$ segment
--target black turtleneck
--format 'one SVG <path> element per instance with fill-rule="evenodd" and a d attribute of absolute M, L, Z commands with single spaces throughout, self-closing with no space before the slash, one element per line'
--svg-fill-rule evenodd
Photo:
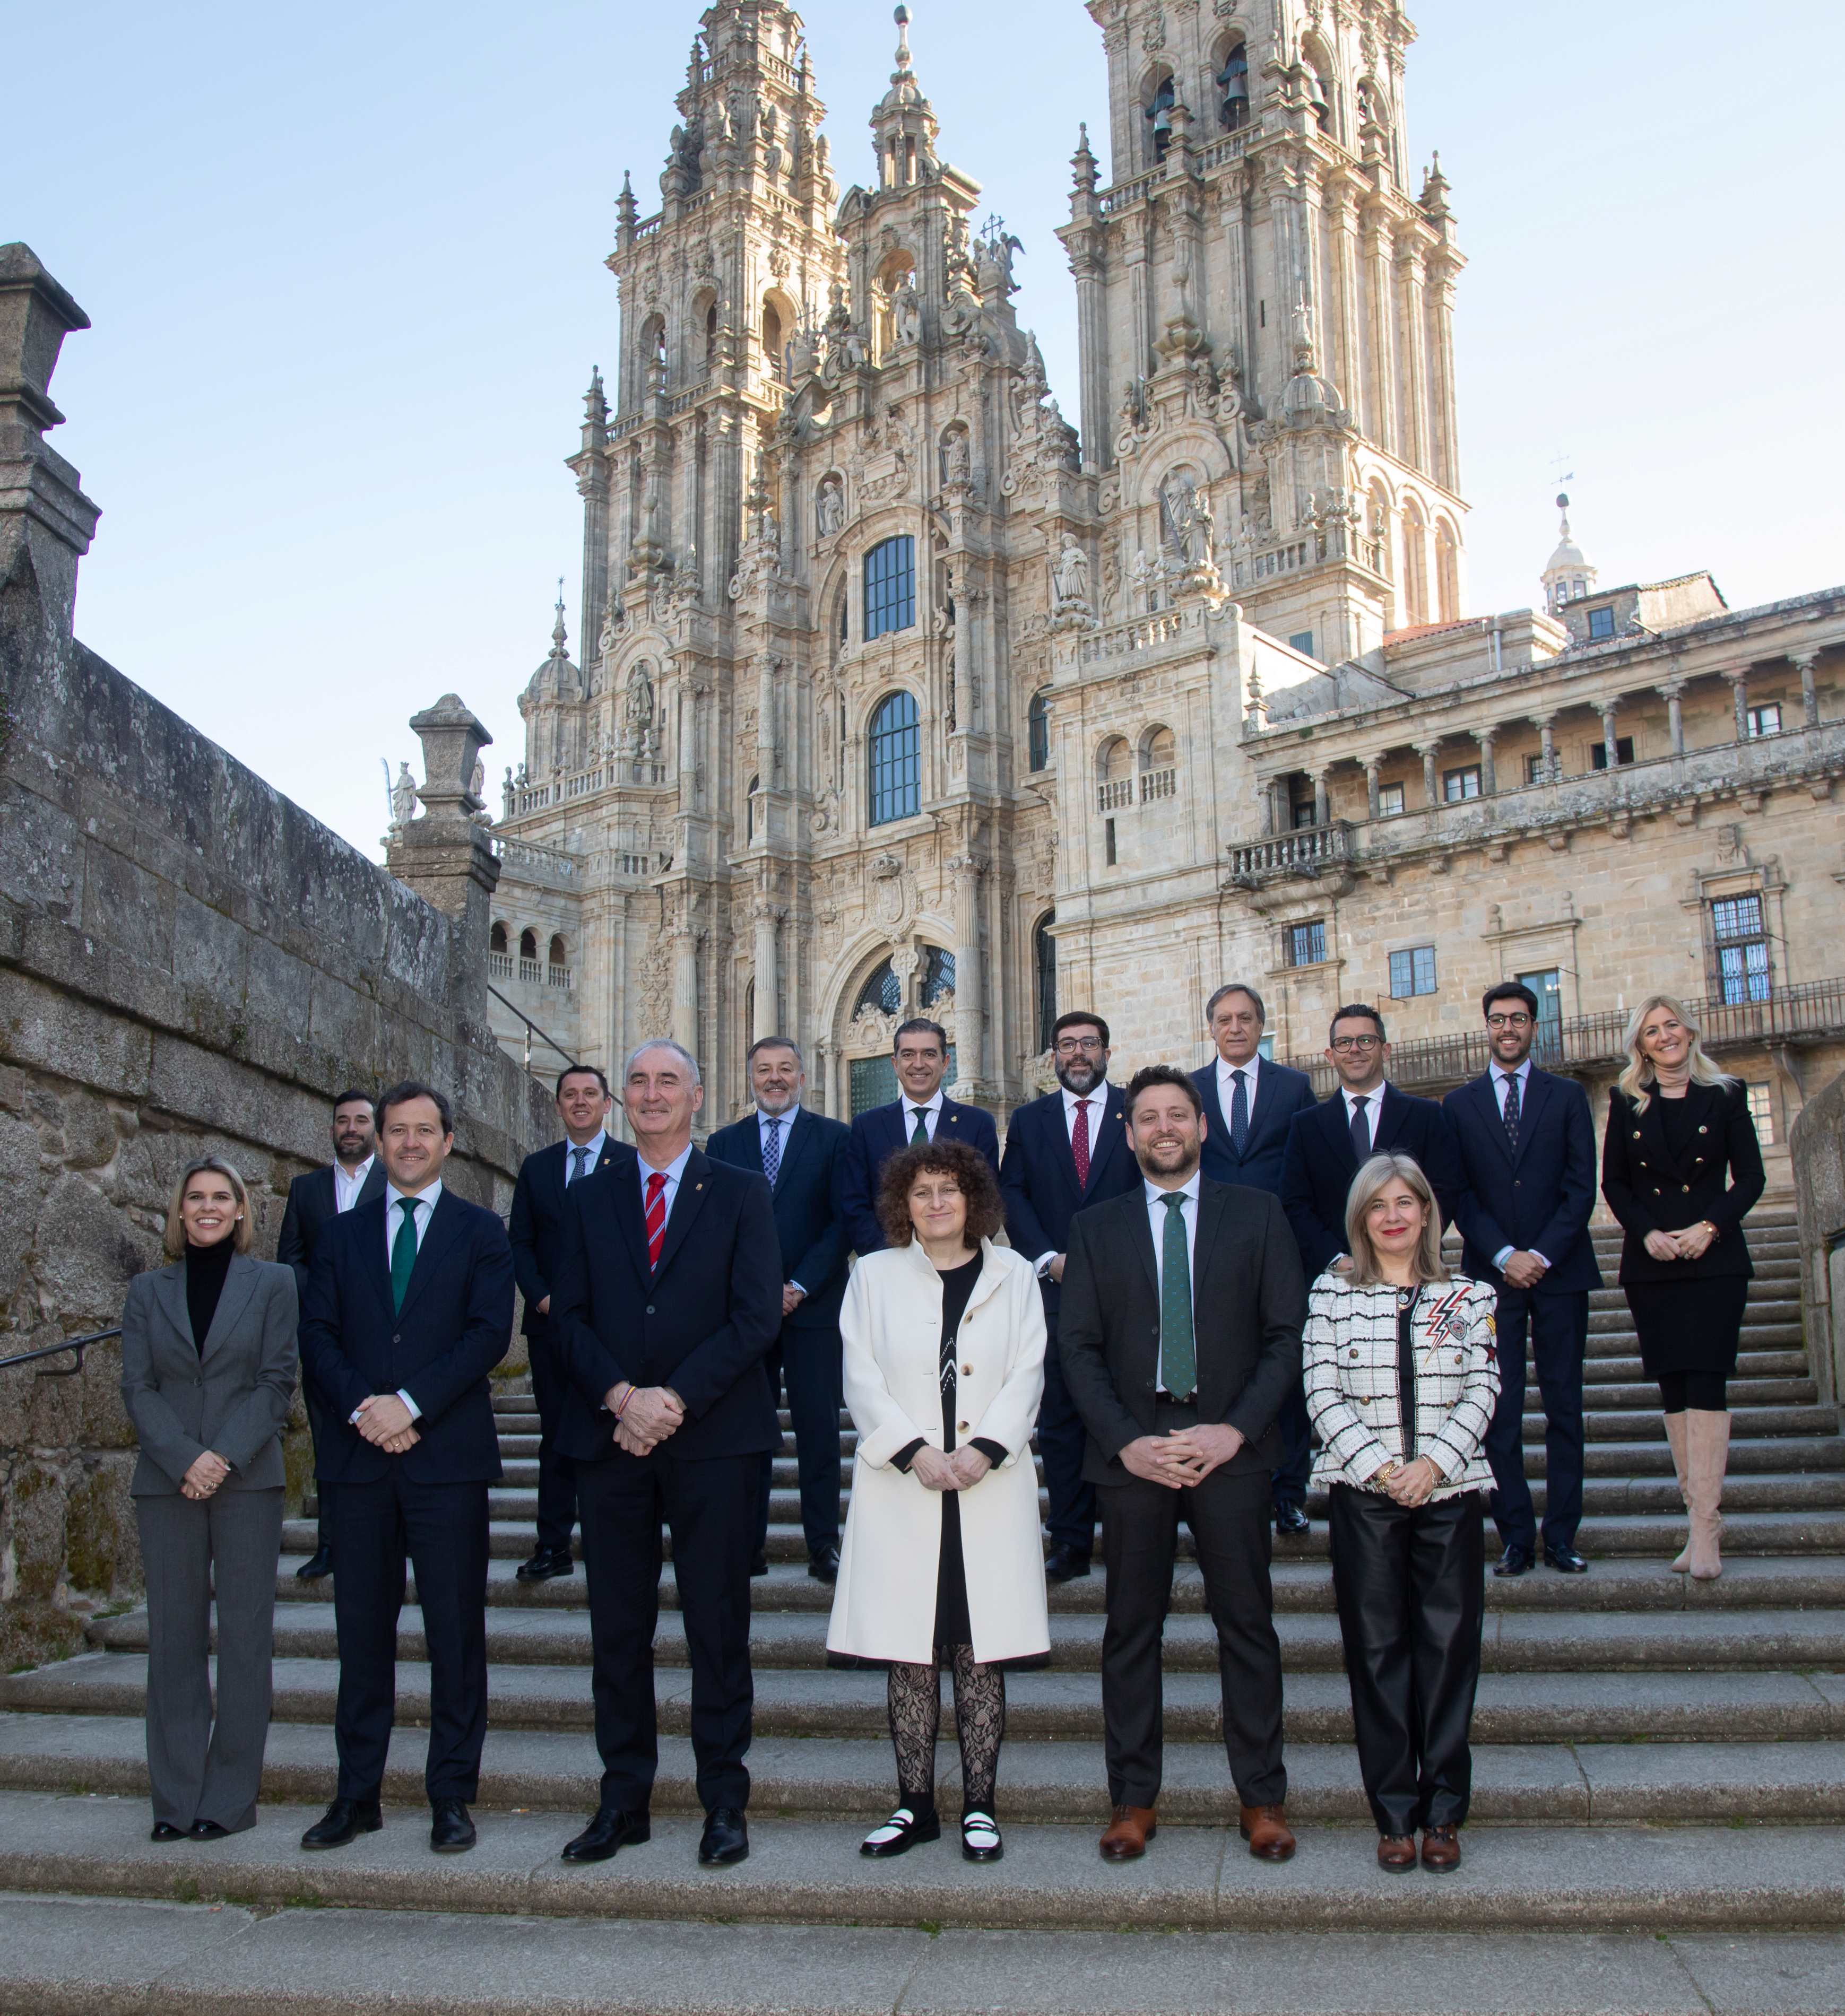
<path fill-rule="evenodd" d="M 202 1354 L 235 1250 L 234 1237 L 229 1235 L 210 1246 L 200 1247 L 188 1240 L 186 1255 L 187 1307 L 196 1347 Z"/>

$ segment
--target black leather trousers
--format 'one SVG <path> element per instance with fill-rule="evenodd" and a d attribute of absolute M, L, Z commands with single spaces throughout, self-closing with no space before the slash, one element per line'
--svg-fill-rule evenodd
<path fill-rule="evenodd" d="M 1336 1484 L 1330 1489 L 1328 1515 L 1335 1587 L 1363 1780 L 1379 1834 L 1402 1838 L 1422 1827 L 1461 1824 L 1466 1819 L 1471 1787 L 1470 1726 L 1481 1662 L 1484 1555 L 1481 1502 L 1476 1492 L 1410 1509 L 1381 1494 Z"/>

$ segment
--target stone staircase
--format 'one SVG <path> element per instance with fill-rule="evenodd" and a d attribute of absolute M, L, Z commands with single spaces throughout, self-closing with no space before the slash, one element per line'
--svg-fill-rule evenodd
<path fill-rule="evenodd" d="M 662 1753 L 654 1842 L 594 1870 L 566 1869 L 556 1856 L 596 1798 L 582 1577 L 524 1589 L 513 1575 L 531 1545 L 538 1424 L 527 1395 L 498 1400 L 506 1478 L 494 1496 L 488 1631 L 492 1710 L 474 1854 L 431 1856 L 420 1785 L 427 1674 L 413 1586 L 400 1629 L 400 1727 L 391 1751 L 386 1831 L 333 1855 L 303 1855 L 297 1838 L 333 1785 L 334 1634 L 327 1589 L 295 1581 L 312 1527 L 290 1521 L 278 1582 L 276 1709 L 258 1827 L 222 1844 L 150 1845 L 141 1723 L 146 1619 L 139 1611 L 97 1622 L 85 1654 L 0 1683 L 0 1937 L 18 1957 L 0 1971 L 0 2010 L 98 2007 L 128 1982 L 137 2009 L 284 1998 L 289 2008 L 842 2008 L 1836 2009 L 1845 2006 L 1845 1442 L 1811 1381 L 1800 1334 L 1797 1247 L 1789 1213 L 1761 1211 L 1749 1228 L 1757 1265 L 1738 1373 L 1721 1581 L 1702 1586 L 1666 1572 L 1684 1527 L 1659 1415 L 1617 1289 L 1592 1301 L 1584 1577 L 1490 1582 L 1467 1863 L 1451 1879 L 1382 1876 L 1357 1773 L 1321 1518 L 1275 1563 L 1296 1859 L 1278 1870 L 1252 1863 L 1223 1822 L 1234 1805 L 1218 1733 L 1214 1648 L 1195 1569 L 1181 1565 L 1167 1637 L 1166 1825 L 1143 1863 L 1112 1870 L 1094 1850 L 1106 1813 L 1098 1674 L 1101 1575 L 1052 1591 L 1052 1665 L 1012 1678 L 999 1795 L 1007 1852 L 997 1867 L 969 1867 L 949 1839 L 888 1864 L 863 1861 L 856 1841 L 895 1797 L 881 1674 L 828 1670 L 823 1644 L 831 1593 L 805 1575 L 791 1456 L 776 1463 L 768 1578 L 755 1582 L 752 1857 L 730 1871 L 698 1869 L 685 1647 L 669 1567 L 657 1651 Z M 960 1804 L 950 1712 L 939 1763 L 945 1813 Z M 1542 1420 L 1526 1419 L 1527 1467 L 1543 1504 Z"/>

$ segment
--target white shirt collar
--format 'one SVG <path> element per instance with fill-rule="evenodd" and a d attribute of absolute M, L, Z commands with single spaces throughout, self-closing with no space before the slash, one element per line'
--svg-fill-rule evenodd
<path fill-rule="evenodd" d="M 420 1192 L 414 1193 L 417 1210 L 413 1215 L 423 1219 L 423 1207 L 427 1205 L 431 1211 L 441 1196 L 444 1186 L 439 1179 Z M 392 1215 L 400 1201 L 411 1193 L 404 1192 L 387 1180 L 386 1186 L 387 1219 L 395 1233 L 395 1225 L 392 1221 Z"/>
<path fill-rule="evenodd" d="M 1368 1093 L 1356 1093 L 1342 1083 L 1340 1089 L 1349 1117 L 1353 1108 L 1355 1100 L 1361 1097 L 1368 1100 L 1367 1114 L 1368 1118 L 1380 1110 L 1389 1083 L 1387 1078 Z"/>
<path fill-rule="evenodd" d="M 1233 1074 L 1240 1071 L 1245 1076 L 1246 1093 L 1252 1097 L 1262 1060 L 1258 1053 L 1244 1064 L 1232 1065 L 1220 1057 L 1217 1060 L 1217 1081 L 1221 1089 L 1234 1096 Z"/>
<path fill-rule="evenodd" d="M 1530 1060 L 1528 1055 L 1518 1066 L 1508 1072 L 1494 1060 L 1490 1067 L 1494 1079 L 1501 1083 L 1508 1078 L 1516 1078 L 1521 1081 L 1521 1091 L 1528 1078 L 1531 1067 Z"/>
<path fill-rule="evenodd" d="M 1195 1169 L 1191 1176 L 1177 1193 L 1182 1195 L 1195 1204 L 1199 1197 L 1202 1169 Z M 1144 1179 L 1144 1188 L 1149 1208 L 1174 1193 Z"/>
<path fill-rule="evenodd" d="M 903 1111 L 906 1116 L 918 1110 L 940 1114 L 944 1103 L 944 1094 L 939 1086 L 929 1100 L 919 1102 L 913 1100 L 906 1093 L 903 1095 L 899 1103 Z"/>
<path fill-rule="evenodd" d="M 355 1197 L 367 1179 L 376 1157 L 375 1151 L 349 1172 L 344 1165 L 337 1161 L 333 1166 L 336 1179 L 336 1202 L 341 1195 L 350 1194 Z"/>
<path fill-rule="evenodd" d="M 584 1171 L 587 1173 L 596 1168 L 607 1144 L 606 1129 L 600 1129 L 587 1143 L 578 1144 L 565 1139 L 565 1157 L 567 1168 L 571 1157 L 577 1153 L 580 1146 L 585 1152 Z"/>
<path fill-rule="evenodd" d="M 647 1177 L 655 1172 L 667 1176 L 668 1190 L 676 1190 L 682 1179 L 694 1146 L 689 1143 L 670 1165 L 662 1171 L 655 1171 L 642 1154 L 637 1154 L 636 1161 L 643 1191 Z"/>
<path fill-rule="evenodd" d="M 1092 1118 L 1105 1107 L 1107 1089 L 1105 1083 L 1098 1082 L 1090 1092 L 1079 1095 L 1072 1092 L 1066 1085 L 1059 1085 L 1065 1111 L 1067 1121 L 1072 1125 L 1078 1103 L 1086 1103 L 1090 1109 Z"/>
<path fill-rule="evenodd" d="M 755 1111 L 759 1129 L 766 1128 L 771 1122 L 791 1127 L 801 1111 L 798 1100 L 781 1114 L 772 1115 L 758 1107 Z"/>

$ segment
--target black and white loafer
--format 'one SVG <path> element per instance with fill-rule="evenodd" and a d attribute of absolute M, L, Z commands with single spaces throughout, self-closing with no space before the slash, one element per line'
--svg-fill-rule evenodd
<path fill-rule="evenodd" d="M 921 1818 L 906 1805 L 895 1809 L 888 1820 L 873 1831 L 861 1844 L 860 1854 L 871 1858 L 888 1858 L 903 1854 L 917 1844 L 939 1840 L 941 1830 L 939 1816 L 932 1810 Z"/>
<path fill-rule="evenodd" d="M 962 1851 L 965 1860 L 979 1863 L 993 1862 L 1001 1859 L 1004 1851 L 1001 1834 L 992 1815 L 976 1808 L 964 1812 L 961 1818 Z"/>

